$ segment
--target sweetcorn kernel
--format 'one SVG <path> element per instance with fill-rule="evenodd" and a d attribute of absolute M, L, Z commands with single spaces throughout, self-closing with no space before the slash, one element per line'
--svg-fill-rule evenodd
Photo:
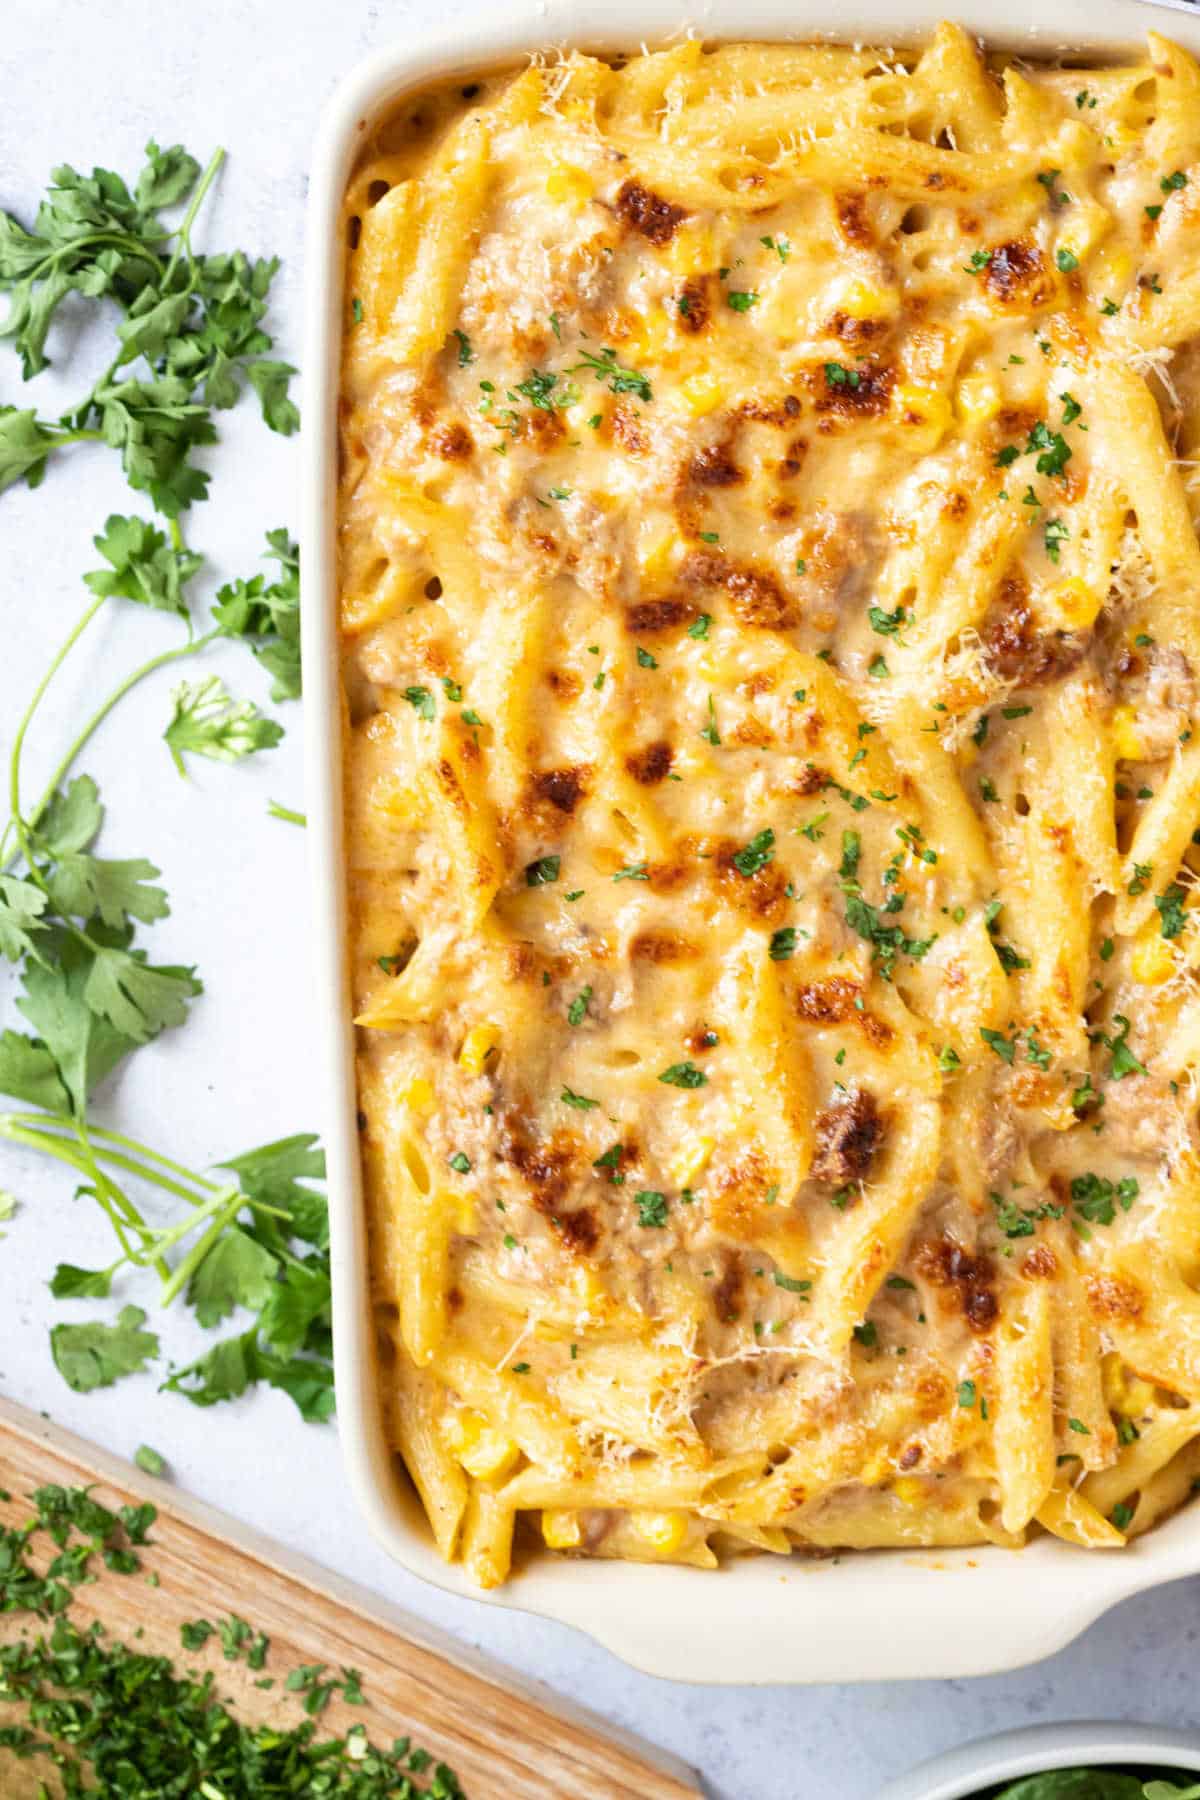
<path fill-rule="evenodd" d="M 412 1080 L 403 1092 L 402 1099 L 413 1112 L 427 1117 L 434 1109 L 435 1097 L 431 1083 L 425 1077 L 417 1077 Z"/>
<path fill-rule="evenodd" d="M 1137 1416 L 1146 1412 L 1155 1402 L 1155 1391 L 1152 1384 L 1144 1380 L 1125 1364 L 1118 1352 L 1108 1352 L 1102 1357 L 1101 1370 L 1104 1399 L 1110 1410 L 1128 1416 Z"/>
<path fill-rule="evenodd" d="M 665 312 L 657 311 L 640 318 L 634 331 L 622 344 L 622 353 L 625 359 L 635 364 L 655 359 L 661 355 L 667 338 L 668 322 Z"/>
<path fill-rule="evenodd" d="M 681 541 L 674 529 L 667 529 L 657 538 L 639 546 L 638 559 L 642 576 L 653 580 L 661 578 L 669 572 Z"/>
<path fill-rule="evenodd" d="M 726 393 L 725 383 L 714 373 L 700 373 L 683 379 L 679 387 L 690 412 L 697 417 L 705 416 L 723 403 Z"/>
<path fill-rule="evenodd" d="M 695 1139 L 678 1153 L 669 1165 L 669 1171 L 673 1184 L 678 1187 L 688 1187 L 704 1169 L 710 1159 L 715 1143 L 714 1138 L 701 1136 Z"/>
<path fill-rule="evenodd" d="M 899 309 L 899 291 L 894 288 L 885 288 L 859 278 L 854 278 L 848 282 L 838 298 L 838 309 L 855 318 L 866 319 L 892 316 Z"/>
<path fill-rule="evenodd" d="M 577 210 L 591 199 L 594 189 L 591 177 L 581 170 L 571 165 L 560 165 L 552 170 L 547 177 L 545 185 L 547 196 L 553 201 L 567 204 Z"/>
<path fill-rule="evenodd" d="M 716 268 L 720 259 L 717 255 L 714 236 L 710 229 L 693 221 L 685 221 L 673 236 L 666 252 L 666 261 L 673 271 L 682 275 L 697 275 Z"/>
<path fill-rule="evenodd" d="M 922 1505 L 926 1497 L 926 1484 L 921 1478 L 913 1476 L 900 1476 L 891 1483 L 891 1490 L 900 1501 L 907 1506 L 914 1507 Z"/>
<path fill-rule="evenodd" d="M 470 1028 L 461 1047 L 458 1059 L 460 1066 L 470 1073 L 480 1073 L 500 1040 L 500 1027 L 492 1022 L 485 1022 Z"/>
<path fill-rule="evenodd" d="M 1143 747 L 1137 730 L 1136 713 L 1132 705 L 1119 705 L 1114 711 L 1110 721 L 1117 760 L 1136 761 L 1142 757 Z"/>
<path fill-rule="evenodd" d="M 474 1235 L 478 1227 L 478 1211 L 477 1202 L 474 1196 L 457 1192 L 448 1192 L 444 1197 L 444 1203 L 447 1211 L 454 1220 L 454 1228 L 459 1235 L 468 1237 Z"/>
<path fill-rule="evenodd" d="M 660 1555 L 670 1555 L 680 1548 L 686 1536 L 688 1523 L 688 1515 L 680 1510 L 658 1512 L 638 1511 L 632 1513 L 630 1521 L 633 1530 Z"/>
<path fill-rule="evenodd" d="M 1156 920 L 1140 937 L 1134 949 L 1131 960 L 1131 972 L 1135 980 L 1144 985 L 1159 985 L 1168 980 L 1175 970 L 1175 962 L 1168 944 L 1162 937 Z"/>
<path fill-rule="evenodd" d="M 576 1548 L 582 1542 L 582 1533 L 578 1511 L 564 1509 L 542 1510 L 541 1527 L 544 1541 L 549 1548 L 558 1549 Z"/>
<path fill-rule="evenodd" d="M 993 375 L 979 373 L 962 378 L 956 390 L 955 405 L 959 418 L 966 424 L 982 424 L 988 422 L 1000 411 L 1003 404 L 1003 396 L 1000 385 Z"/>
<path fill-rule="evenodd" d="M 895 417 L 904 427 L 914 447 L 934 448 L 952 422 L 951 406 L 947 397 L 938 390 L 912 384 L 899 384 L 893 392 L 893 409 Z"/>
<path fill-rule="evenodd" d="M 876 1486 L 886 1479 L 890 1471 L 890 1462 L 885 1454 L 879 1452 L 867 1459 L 860 1470 L 859 1479 L 863 1485 Z"/>
<path fill-rule="evenodd" d="M 520 1454 L 518 1444 L 491 1426 L 480 1414 L 464 1408 L 447 1416 L 442 1428 L 442 1435 L 448 1447 L 468 1473 L 480 1480 L 492 1480 L 500 1478 L 511 1471 Z"/>
<path fill-rule="evenodd" d="M 1047 597 L 1048 604 L 1066 629 L 1085 628 L 1093 624 L 1101 608 L 1102 598 L 1096 589 L 1078 577 L 1071 577 L 1055 585 Z"/>

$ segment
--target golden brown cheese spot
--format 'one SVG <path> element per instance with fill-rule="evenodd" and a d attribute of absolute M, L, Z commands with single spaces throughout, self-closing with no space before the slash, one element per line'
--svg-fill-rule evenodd
<path fill-rule="evenodd" d="M 552 1217 L 551 1222 L 558 1232 L 565 1246 L 575 1254 L 586 1256 L 595 1250 L 600 1236 L 600 1228 L 594 1210 L 586 1206 L 556 1213 Z"/>
<path fill-rule="evenodd" d="M 666 596 L 653 600 L 636 602 L 625 610 L 625 623 L 631 634 L 638 636 L 655 634 L 678 628 L 691 622 L 696 615 L 696 608 L 688 601 L 678 596 Z"/>
<path fill-rule="evenodd" d="M 688 939 L 680 934 L 665 932 L 644 931 L 637 934 L 630 942 L 629 953 L 632 960 L 648 962 L 654 965 L 680 963 L 693 960 L 700 954 L 698 947 Z"/>
<path fill-rule="evenodd" d="M 510 1114 L 501 1118 L 499 1129 L 499 1155 L 519 1173 L 529 1188 L 534 1205 L 547 1216 L 554 1211 L 569 1189 L 576 1162 L 577 1148 L 573 1141 L 562 1134 L 556 1134 L 549 1139 L 535 1138 L 524 1121 Z"/>
<path fill-rule="evenodd" d="M 983 281 L 991 297 L 1000 304 L 1034 308 L 1043 304 L 1053 296 L 1054 288 L 1041 251 L 1037 245 L 1017 240 L 993 248 L 983 271 Z"/>
<path fill-rule="evenodd" d="M 998 1302 L 992 1288 L 995 1277 L 994 1265 L 986 1255 L 973 1256 L 952 1238 L 945 1237 L 920 1246 L 915 1259 L 918 1269 L 932 1285 L 949 1291 L 972 1332 L 984 1333 L 994 1324 L 999 1312 Z"/>
<path fill-rule="evenodd" d="M 1021 1273 L 1028 1279 L 1051 1279 L 1058 1273 L 1058 1263 L 1054 1253 L 1048 1245 L 1037 1245 L 1026 1254 L 1021 1265 Z"/>
<path fill-rule="evenodd" d="M 744 1284 L 744 1270 L 741 1258 L 736 1252 L 726 1251 L 722 1257 L 722 1273 L 712 1293 L 714 1310 L 718 1319 L 724 1323 L 734 1323 L 740 1315 Z"/>
<path fill-rule="evenodd" d="M 687 216 L 686 210 L 667 201 L 635 179 L 624 182 L 616 197 L 615 210 L 627 227 L 643 236 L 658 247 L 669 242 L 678 226 Z"/>
<path fill-rule="evenodd" d="M 846 421 L 878 416 L 887 411 L 895 378 L 894 369 L 889 365 L 855 365 L 852 369 L 832 363 L 820 365 L 808 373 L 816 410 L 822 417 L 821 429 L 827 432 L 837 420 Z M 844 370 L 841 380 L 834 372 L 837 368 Z"/>
<path fill-rule="evenodd" d="M 774 576 L 753 568 L 734 565 L 725 577 L 725 585 L 735 617 L 744 625 L 758 629 L 775 630 L 790 629 L 799 623 L 801 615 L 797 602 L 783 591 Z"/>
<path fill-rule="evenodd" d="M 836 210 L 839 225 L 843 234 L 850 243 L 861 246 L 871 246 L 874 242 L 874 234 L 866 212 L 866 196 L 860 193 L 840 194 L 836 200 Z"/>
<path fill-rule="evenodd" d="M 571 815 L 586 792 L 591 770 L 587 764 L 537 772 L 530 779 L 531 800 L 535 803 L 546 803 L 562 814 Z"/>
<path fill-rule="evenodd" d="M 695 452 L 688 463 L 687 477 L 694 484 L 707 487 L 726 487 L 741 484 L 746 477 L 734 460 L 730 446 L 728 442 L 709 445 Z"/>
<path fill-rule="evenodd" d="M 623 401 L 613 408 L 611 419 L 612 436 L 633 456 L 643 455 L 648 449 L 650 441 L 648 434 L 634 409 Z"/>
<path fill-rule="evenodd" d="M 1087 640 L 1079 635 L 1059 631 L 1039 632 L 1028 602 L 1028 587 L 1021 576 L 1011 575 L 1003 579 L 981 635 L 985 657 L 990 668 L 1003 679 L 1029 686 L 1054 680 L 1075 668 L 1086 654 Z"/>
<path fill-rule="evenodd" d="M 887 335 L 891 327 L 889 321 L 881 318 L 857 318 L 843 311 L 837 311 L 831 316 L 827 326 L 829 333 L 849 345 L 858 346 L 876 341 Z"/>
<path fill-rule="evenodd" d="M 763 921 L 779 914 L 784 902 L 787 876 L 774 861 L 747 877 L 736 865 L 735 858 L 745 847 L 733 840 L 724 840 L 718 845 L 712 860 L 712 866 L 725 897 L 740 911 Z"/>
<path fill-rule="evenodd" d="M 700 1023 L 687 1032 L 684 1039 L 685 1045 L 693 1054 L 702 1054 L 715 1048 L 720 1042 L 719 1034 L 706 1023 Z"/>
<path fill-rule="evenodd" d="M 436 455 L 447 461 L 469 461 L 474 449 L 474 440 L 464 424 L 455 421 L 439 428 L 431 437 L 431 445 Z"/>
<path fill-rule="evenodd" d="M 812 1179 L 838 1187 L 866 1179 L 884 1135 L 884 1124 L 873 1096 L 865 1089 L 853 1089 L 848 1095 L 820 1113 L 815 1122 L 815 1152 L 810 1174 Z"/>
<path fill-rule="evenodd" d="M 1146 1309 L 1147 1296 L 1138 1284 L 1128 1277 L 1104 1275 L 1087 1278 L 1086 1288 L 1090 1309 L 1094 1317 L 1102 1321 L 1106 1319 L 1137 1321 Z"/>
<path fill-rule="evenodd" d="M 635 780 L 644 785 L 654 785 L 665 779 L 671 769 L 673 754 L 670 744 L 661 739 L 625 756 L 626 767 Z"/>
<path fill-rule="evenodd" d="M 546 682 L 553 692 L 566 703 L 577 698 L 583 690 L 583 680 L 577 673 L 569 669 L 565 670 L 549 669 L 546 674 Z"/>
<path fill-rule="evenodd" d="M 788 791 L 800 797 L 807 797 L 822 790 L 828 784 L 829 778 L 828 773 L 814 764 L 808 762 L 789 782 Z"/>
<path fill-rule="evenodd" d="M 685 332 L 694 335 L 706 330 L 712 315 L 712 298 L 713 276 L 707 274 L 691 277 L 684 283 L 676 302 L 679 327 Z"/>
<path fill-rule="evenodd" d="M 863 989 L 859 983 L 847 977 L 837 976 L 813 983 L 802 983 L 795 992 L 794 1003 L 800 1017 L 810 1022 L 820 1024 L 840 1023 L 855 1017 L 863 999 Z"/>

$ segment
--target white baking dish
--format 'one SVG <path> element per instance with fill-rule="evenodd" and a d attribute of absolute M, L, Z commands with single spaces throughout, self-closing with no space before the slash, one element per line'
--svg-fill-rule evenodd
<path fill-rule="evenodd" d="M 692 28 L 708 37 L 802 39 L 833 36 L 883 44 L 921 40 L 944 11 L 1001 48 L 1039 55 L 1116 52 L 1158 27 L 1200 52 L 1200 25 L 1190 7 L 1162 11 L 1134 0 L 1040 0 L 978 0 L 929 10 L 912 0 L 862 0 L 830 31 L 830 10 L 809 0 L 701 0 L 690 12 L 676 0 L 512 0 L 483 14 L 470 29 L 432 27 L 364 63 L 340 86 L 326 111 L 314 152 L 308 245 L 302 530 L 309 837 L 314 875 L 314 948 L 326 1098 L 339 1424 L 351 1484 L 373 1532 L 406 1568 L 452 1591 L 475 1593 L 460 1572 L 437 1558 L 417 1503 L 393 1464 L 381 1427 L 360 1190 L 350 1011 L 345 970 L 339 707 L 334 574 L 336 420 L 343 251 L 338 212 L 351 162 L 369 124 L 406 91 L 556 46 L 627 52 Z M 1029 1662 L 1058 1650 L 1107 1609 L 1139 1590 L 1200 1571 L 1200 1520 L 1193 1509 L 1118 1554 L 1085 1553 L 1046 1538 L 1019 1554 L 992 1547 L 937 1554 L 863 1553 L 830 1562 L 746 1557 L 717 1575 L 684 1568 L 542 1558 L 486 1599 L 576 1624 L 633 1664 L 658 1676 L 708 1682 L 817 1682 L 984 1674 Z"/>
<path fill-rule="evenodd" d="M 1001 1785 L 1035 1773 L 1076 1768 L 1092 1769 L 1130 1767 L 1168 1775 L 1176 1771 L 1200 1771 L 1200 1739 L 1196 1734 L 1137 1724 L 1077 1722 L 1018 1729 L 951 1750 L 918 1768 L 885 1789 L 878 1800 L 970 1800 Z"/>

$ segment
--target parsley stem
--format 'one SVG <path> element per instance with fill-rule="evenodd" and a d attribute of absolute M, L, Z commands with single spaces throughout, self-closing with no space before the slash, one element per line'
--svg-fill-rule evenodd
<path fill-rule="evenodd" d="M 210 1250 L 234 1219 L 245 1203 L 245 1196 L 235 1188 L 223 1198 L 219 1195 L 205 1210 L 216 1209 L 207 1230 L 180 1261 L 164 1284 L 160 1293 L 160 1305 L 166 1307 L 190 1281 L 193 1273 L 202 1263 Z M 198 1218 L 187 1222 L 188 1229 L 200 1222 Z"/>
<path fill-rule="evenodd" d="M 161 284 L 161 292 L 170 292 L 170 282 L 182 250 L 191 258 L 190 231 L 205 197 L 225 158 L 226 152 L 219 146 L 214 152 L 198 183 L 176 233 L 176 243 Z"/>
<path fill-rule="evenodd" d="M 1 850 L 12 829 L 21 835 L 20 781 L 20 764 L 25 738 L 35 713 L 53 678 L 71 650 L 106 601 L 106 596 L 97 596 L 85 609 L 51 661 L 36 688 L 19 722 L 10 754 L 9 767 L 9 795 L 11 816 L 0 843 Z"/>
<path fill-rule="evenodd" d="M 222 633 L 217 628 L 198 638 L 189 638 L 187 642 L 159 654 L 140 665 L 124 678 L 81 729 L 61 758 L 35 807 L 25 822 L 31 831 L 35 831 L 55 792 L 81 752 L 108 715 L 129 691 L 157 669 L 187 656 L 198 653 Z M 14 823 L 11 819 L 0 845 L 0 853 Z M 0 868 L 0 873 L 11 864 L 11 856 Z"/>

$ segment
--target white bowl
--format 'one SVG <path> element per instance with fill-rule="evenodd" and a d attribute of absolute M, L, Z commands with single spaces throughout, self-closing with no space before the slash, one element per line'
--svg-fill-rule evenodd
<path fill-rule="evenodd" d="M 497 1592 L 479 1597 L 458 1568 L 443 1565 L 383 1435 L 368 1288 L 365 1221 L 360 1191 L 351 1016 L 346 972 L 335 570 L 335 432 L 343 277 L 339 209 L 351 162 L 371 122 L 408 90 L 553 46 L 628 52 L 693 27 L 707 37 L 783 39 L 834 37 L 886 44 L 925 38 L 944 9 L 907 0 L 862 0 L 829 30 L 830 9 L 811 0 L 700 0 L 690 9 L 678 0 L 505 0 L 468 29 L 431 24 L 362 65 L 342 83 L 326 110 L 313 156 L 308 248 L 302 515 L 308 831 L 314 877 L 314 962 L 323 1035 L 315 1051 L 323 1063 L 340 1431 L 350 1482 L 373 1533 L 407 1569 L 445 1588 L 575 1624 L 638 1668 L 661 1677 L 706 1682 L 818 1682 L 978 1675 L 1016 1666 L 1056 1652 L 1107 1609 L 1133 1593 L 1200 1570 L 1200 1517 L 1184 1513 L 1119 1555 L 1081 1552 L 1046 1537 L 1018 1554 L 993 1547 L 937 1554 L 861 1553 L 830 1562 L 747 1557 L 721 1572 L 542 1557 Z M 967 0 L 956 6 L 945 8 L 1000 47 L 1042 55 L 1125 49 L 1159 25 L 1200 51 L 1200 24 L 1185 12 L 1166 14 L 1127 0 Z"/>
<path fill-rule="evenodd" d="M 1098 1768 L 1126 1765 L 1164 1776 L 1176 1771 L 1200 1772 L 1200 1734 L 1133 1724 L 1074 1722 L 1013 1730 L 945 1753 L 886 1787 L 878 1800 L 968 1800 L 997 1786 L 1036 1773 L 1077 1767 Z"/>

